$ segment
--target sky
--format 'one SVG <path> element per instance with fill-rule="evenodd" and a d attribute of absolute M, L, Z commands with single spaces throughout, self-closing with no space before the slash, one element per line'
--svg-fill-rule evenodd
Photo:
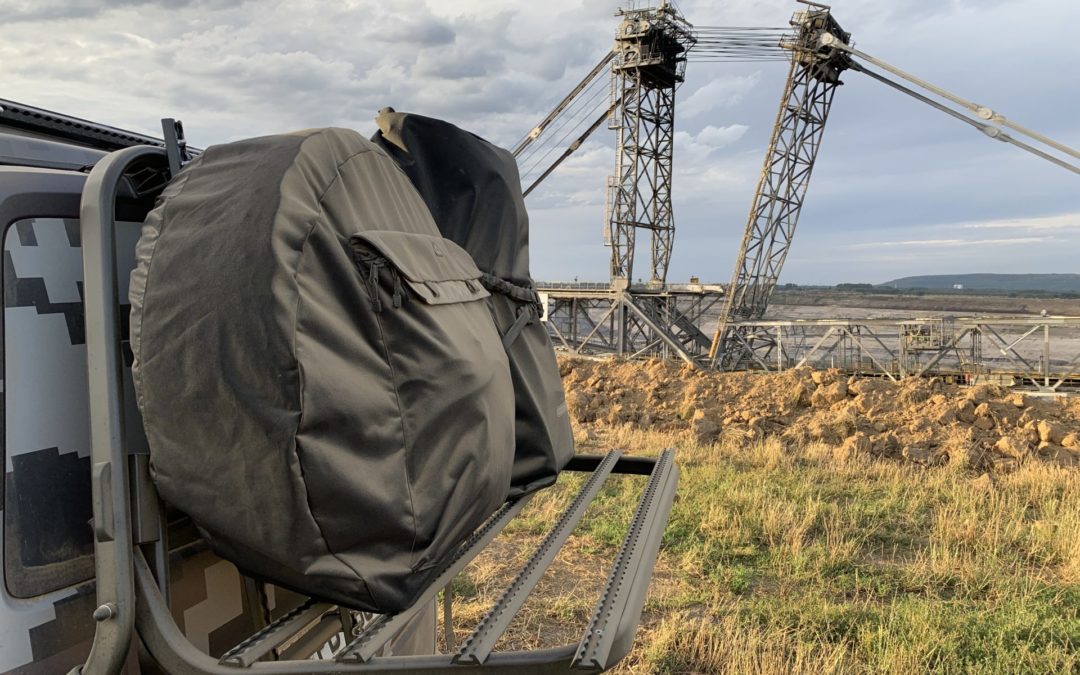
<path fill-rule="evenodd" d="M 611 47 L 619 0 L 341 2 L 200 0 L 0 0 L 0 97 L 158 136 L 160 117 L 182 118 L 190 143 L 200 147 L 253 136 L 321 126 L 346 126 L 371 135 L 374 115 L 383 106 L 445 119 L 507 147 L 537 123 Z M 1080 177 L 981 133 L 850 70 L 836 95 L 797 231 L 780 281 L 804 284 L 877 283 L 915 274 L 1080 272 Z M 1080 43 L 1074 35 L 1080 16 L 1077 0 L 833 0 L 833 16 L 850 32 L 857 47 L 1066 144 L 1080 148 Z M 676 233 L 669 281 L 729 281 L 786 76 L 784 63 L 691 63 L 677 96 L 673 193 Z M 615 164 L 614 135 L 603 128 L 530 197 L 532 276 L 545 280 L 607 280 L 609 253 L 602 241 L 605 181 Z M 699 26 L 784 26 L 799 5 L 790 0 L 677 0 L 688 21 Z"/>

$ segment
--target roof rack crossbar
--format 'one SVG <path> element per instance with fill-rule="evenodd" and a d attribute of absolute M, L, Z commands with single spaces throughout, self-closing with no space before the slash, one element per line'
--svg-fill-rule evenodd
<path fill-rule="evenodd" d="M 102 150 L 111 151 L 138 145 L 147 145 L 164 148 L 165 144 L 163 140 L 145 135 L 46 110 L 0 98 L 0 123 L 27 130 L 58 137 Z"/>
<path fill-rule="evenodd" d="M 6 126 L 31 132 L 108 152 L 134 146 L 166 147 L 166 141 L 159 138 L 94 122 L 65 114 L 47 110 L 5 99 L 0 99 L 0 127 Z M 202 149 L 187 147 L 186 151 L 189 157 L 200 154 Z"/>

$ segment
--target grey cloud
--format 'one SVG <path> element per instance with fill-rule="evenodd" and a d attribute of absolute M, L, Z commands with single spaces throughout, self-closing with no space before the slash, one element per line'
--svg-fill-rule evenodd
<path fill-rule="evenodd" d="M 316 125 L 345 125 L 369 134 L 375 110 L 385 105 L 445 118 L 506 146 L 528 131 L 610 48 L 618 0 L 564 0 L 506 5 L 459 0 L 401 5 L 328 2 L 317 7 L 272 1 L 246 4 L 227 0 L 164 0 L 0 2 L 0 15 L 19 19 L 0 23 L 0 54 L 6 96 L 104 122 L 153 132 L 160 116 L 182 116 L 194 143 L 202 144 Z M 920 223 L 1026 218 L 1079 211 L 1074 176 L 981 135 L 853 72 L 837 95 L 785 277 L 788 281 L 827 280 L 837 265 L 825 262 L 831 247 L 868 228 L 894 241 L 958 237 L 905 231 Z M 833 0 L 835 14 L 865 50 L 1074 145 L 1080 142 L 1076 87 L 1067 87 L 1060 65 L 1080 62 L 1080 46 L 1070 34 L 1080 19 L 1080 5 L 1051 0 L 1023 3 L 915 0 L 883 6 L 878 0 Z M 786 69 L 784 64 L 693 63 L 679 96 L 674 194 L 677 230 L 672 277 L 728 278 L 776 112 Z M 613 135 L 603 128 L 531 198 L 537 274 L 603 278 L 608 260 L 600 239 L 604 179 L 614 168 Z M 696 25 L 785 25 L 795 5 L 789 0 L 677 0 Z M 840 281 L 858 280 L 876 269 L 851 261 Z M 1076 251 L 1059 246 L 1048 253 L 1048 270 Z M 1009 53 L 986 35 L 1009 34 Z M 1018 271 L 1031 260 L 993 260 Z M 756 86 L 726 86 L 756 78 Z M 958 266 L 963 252 L 952 248 Z"/>
<path fill-rule="evenodd" d="M 744 100 L 749 91 L 758 86 L 761 78 L 759 71 L 748 75 L 730 76 L 722 75 L 711 80 L 688 95 L 684 93 L 683 100 L 678 102 L 678 115 L 692 117 L 711 112 L 718 108 L 724 108 L 733 106 Z"/>
<path fill-rule="evenodd" d="M 496 74 L 502 70 L 504 63 L 502 55 L 489 53 L 485 50 L 468 49 L 441 51 L 426 51 L 421 53 L 417 61 L 414 71 L 415 75 L 451 79 L 476 78 Z"/>
<path fill-rule="evenodd" d="M 6 0 L 0 7 L 0 22 L 39 22 L 52 20 L 83 19 L 96 16 L 118 8 L 155 6 L 171 10 L 199 7 L 217 8 L 242 5 L 249 0 L 58 0 L 43 0 L 33 1 Z"/>
<path fill-rule="evenodd" d="M 420 18 L 395 17 L 374 29 L 371 34 L 371 39 L 380 43 L 391 43 L 415 45 L 419 45 L 427 47 L 451 44 L 456 40 L 456 32 L 453 27 L 442 21 L 429 16 Z"/>

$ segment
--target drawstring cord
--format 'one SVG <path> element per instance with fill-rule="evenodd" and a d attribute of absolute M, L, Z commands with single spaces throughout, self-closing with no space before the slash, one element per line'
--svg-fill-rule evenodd
<path fill-rule="evenodd" d="M 379 269 L 387 265 L 387 260 L 359 246 L 354 242 L 352 247 L 354 260 L 362 280 L 366 282 L 367 290 L 375 312 L 380 314 L 382 310 L 382 304 L 379 294 Z M 392 267 L 396 284 L 395 286 L 394 307 L 400 306 L 400 283 L 397 279 L 395 271 Z M 365 265 L 367 269 L 367 275 L 365 279 L 364 272 Z"/>
<path fill-rule="evenodd" d="M 520 335 L 525 326 L 533 324 L 535 308 L 533 305 L 522 305 L 517 308 L 517 315 L 515 321 L 502 337 L 502 341 L 504 349 L 508 349 Z"/>
<path fill-rule="evenodd" d="M 373 304 L 373 308 L 376 313 L 381 313 L 382 309 L 382 303 L 379 294 L 379 270 L 383 265 L 385 261 L 378 259 L 370 260 L 369 267 L 369 275 L 367 279 L 368 292 Z"/>
<path fill-rule="evenodd" d="M 396 267 L 390 266 L 390 270 L 393 282 L 394 293 L 393 294 L 393 307 L 396 309 L 401 307 L 404 295 L 399 273 Z"/>
<path fill-rule="evenodd" d="M 354 260 L 365 284 L 375 312 L 380 314 L 383 306 L 379 292 L 380 270 L 386 267 L 389 271 L 393 287 L 392 304 L 395 309 L 400 308 L 408 296 L 405 292 L 399 271 L 385 257 L 375 254 L 370 251 L 353 246 Z M 367 270 L 366 278 L 364 271 L 365 266 Z"/>

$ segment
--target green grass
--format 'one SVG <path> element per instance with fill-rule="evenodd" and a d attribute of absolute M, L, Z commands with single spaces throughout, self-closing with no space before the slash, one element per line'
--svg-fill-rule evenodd
<path fill-rule="evenodd" d="M 749 446 L 694 446 L 675 436 L 618 428 L 584 451 L 595 451 L 599 445 L 624 447 L 633 454 L 652 454 L 667 446 L 676 446 L 682 479 L 634 650 L 621 667 L 623 672 L 674 673 L 758 672 L 763 673 L 1075 673 L 1080 672 L 1080 472 L 1030 464 L 989 484 L 954 467 L 928 469 L 869 459 L 838 463 L 827 446 L 785 448 L 775 439 Z M 567 579 L 586 570 L 599 579 L 618 546 L 641 489 L 640 479 L 611 480 L 572 539 L 573 548 L 519 620 L 531 632 L 508 635 L 507 645 L 534 646 L 575 633 L 570 616 L 585 618 L 592 601 L 584 591 L 596 586 Z M 552 518 L 576 494 L 581 479 L 570 476 L 557 487 L 539 495 L 505 536 L 526 556 Z M 477 591 L 477 607 L 506 581 L 481 563 L 470 573 L 492 585 L 492 592 Z M 459 614 L 464 635 L 471 610 L 465 601 Z"/>

